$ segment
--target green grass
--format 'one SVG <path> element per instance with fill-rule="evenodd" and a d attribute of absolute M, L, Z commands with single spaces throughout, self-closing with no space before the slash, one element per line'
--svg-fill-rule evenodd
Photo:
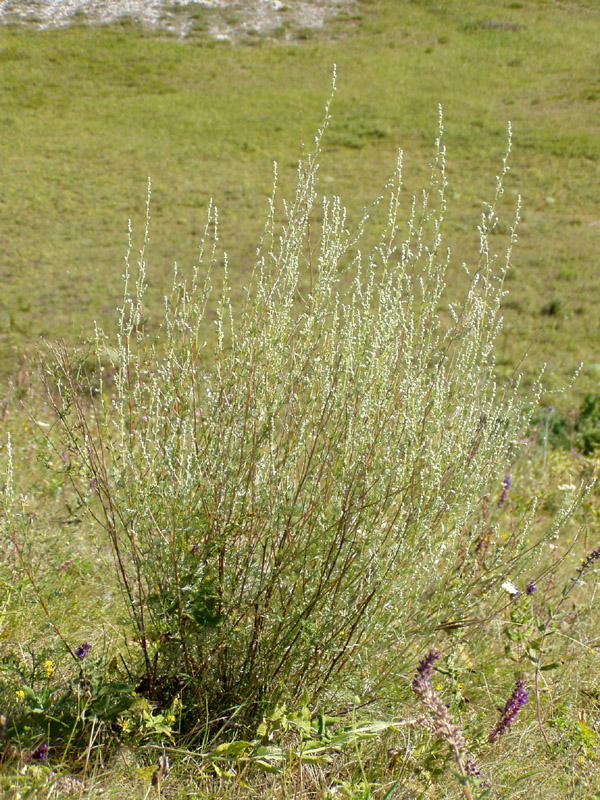
<path fill-rule="evenodd" d="M 509 224 L 516 193 L 523 194 L 523 214 L 499 358 L 506 371 L 528 350 L 527 375 L 547 361 L 550 386 L 561 386 L 579 362 L 597 363 L 599 277 L 597 254 L 600 232 L 597 191 L 600 159 L 598 15 L 583 3 L 526 2 L 517 4 L 478 1 L 458 4 L 401 2 L 361 3 L 361 22 L 339 23 L 347 37 L 331 41 L 325 36 L 288 46 L 261 40 L 259 47 L 221 45 L 204 36 L 183 42 L 125 25 L 72 28 L 42 32 L 17 28 L 0 28 L 0 58 L 3 64 L 0 165 L 3 292 L 0 314 L 0 375 L 13 376 L 40 336 L 71 340 L 90 334 L 92 318 L 111 329 L 119 302 L 128 217 L 140 242 L 147 176 L 153 183 L 150 265 L 151 293 L 154 309 L 169 284 L 174 259 L 184 268 L 193 264 L 209 197 L 221 208 L 221 242 L 229 253 L 234 285 L 243 285 L 265 212 L 271 162 L 278 159 L 283 189 L 291 186 L 301 143 L 315 129 L 327 91 L 333 62 L 337 62 L 340 79 L 320 182 L 320 191 L 340 194 L 356 217 L 365 198 L 375 198 L 389 174 L 397 147 L 405 149 L 407 189 L 418 186 L 430 156 L 438 102 L 444 107 L 451 164 L 450 210 L 446 241 L 452 248 L 458 277 L 460 261 L 472 259 L 478 242 L 473 232 L 505 146 L 507 119 L 514 124 L 514 149 L 503 212 Z M 574 391 L 581 396 L 597 383 L 586 373 Z M 541 311 L 556 300 L 559 312 L 549 316 Z"/>

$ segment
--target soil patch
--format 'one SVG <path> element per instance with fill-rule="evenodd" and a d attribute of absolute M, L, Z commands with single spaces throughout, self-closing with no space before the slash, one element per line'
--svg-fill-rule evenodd
<path fill-rule="evenodd" d="M 0 24 L 17 23 L 32 25 L 42 29 L 60 27 L 75 23 L 104 24 L 122 20 L 129 20 L 151 28 L 164 30 L 183 38 L 204 33 L 216 39 L 237 43 L 249 37 L 260 36 L 292 42 L 304 38 L 308 38 L 340 18 L 350 22 L 357 9 L 356 0 L 246 0 L 168 0 L 55 0 L 0 0 Z"/>

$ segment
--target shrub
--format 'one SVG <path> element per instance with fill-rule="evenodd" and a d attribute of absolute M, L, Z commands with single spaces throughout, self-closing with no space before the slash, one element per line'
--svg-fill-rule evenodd
<path fill-rule="evenodd" d="M 510 538 L 500 536 L 498 494 L 516 456 L 529 405 L 520 398 L 518 382 L 499 386 L 494 377 L 494 341 L 500 327 L 499 308 L 515 230 L 511 229 L 505 260 L 498 262 L 488 248 L 507 166 L 505 158 L 493 203 L 485 207 L 479 227 L 479 261 L 470 270 L 464 301 L 443 311 L 449 256 L 442 247 L 446 181 L 441 119 L 429 188 L 412 201 L 406 221 L 401 220 L 402 159 L 387 190 L 388 216 L 376 246 L 365 255 L 358 247 L 370 222 L 367 214 L 353 233 L 338 197 L 317 202 L 315 183 L 323 127 L 316 138 L 315 153 L 300 162 L 296 192 L 280 227 L 276 222 L 275 190 L 255 267 L 240 311 L 234 313 L 227 274 L 216 300 L 210 276 L 217 245 L 217 213 L 211 205 L 197 268 L 187 281 L 176 271 L 160 327 L 152 334 L 144 312 L 146 234 L 134 287 L 128 258 L 116 344 L 97 330 L 95 352 L 99 366 L 113 353 L 114 386 L 96 381 L 88 392 L 72 352 L 57 346 L 47 384 L 70 460 L 68 474 L 95 525 L 105 531 L 140 650 L 139 690 L 165 703 L 183 691 L 219 711 L 238 703 L 254 707 L 283 691 L 297 698 L 306 689 L 314 698 L 327 691 L 366 696 L 394 683 L 439 630 L 471 624 L 484 597 L 531 556 L 527 520 Z M 209 357 L 200 333 L 210 302 L 216 307 L 216 340 Z M 314 253 L 310 246 L 320 214 L 320 237 Z"/>

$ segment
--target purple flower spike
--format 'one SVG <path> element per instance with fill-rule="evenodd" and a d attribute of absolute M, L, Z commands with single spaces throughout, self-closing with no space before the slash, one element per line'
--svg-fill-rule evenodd
<path fill-rule="evenodd" d="M 511 476 L 508 474 L 506 474 L 502 482 L 503 490 L 500 498 L 498 502 L 498 506 L 502 506 L 506 500 L 511 483 Z"/>
<path fill-rule="evenodd" d="M 537 586 L 533 580 L 532 580 L 527 584 L 526 589 L 526 595 L 530 595 L 534 594 L 537 590 Z"/>
<path fill-rule="evenodd" d="M 523 680 L 519 679 L 516 684 L 511 696 L 504 707 L 499 707 L 500 717 L 496 726 L 489 735 L 488 741 L 493 742 L 501 735 L 509 730 L 519 710 L 527 701 L 528 697 L 528 693 L 525 689 L 525 685 Z"/>
<path fill-rule="evenodd" d="M 430 686 L 431 678 L 433 670 L 433 664 L 441 655 L 440 651 L 433 649 L 418 663 L 417 671 L 413 683 L 413 687 L 416 693 L 420 695 Z"/>
<path fill-rule="evenodd" d="M 75 650 L 75 655 L 80 659 L 84 659 L 88 653 L 91 648 L 91 644 L 84 642 Z"/>
<path fill-rule="evenodd" d="M 582 576 L 596 560 L 600 559 L 600 547 L 587 555 L 578 569 L 578 577 Z"/>
<path fill-rule="evenodd" d="M 461 727 L 452 722 L 449 709 L 434 688 L 431 681 L 434 663 L 441 655 L 440 651 L 433 649 L 419 662 L 413 684 L 414 691 L 429 713 L 431 717 L 422 721 L 435 735 L 447 742 L 453 752 L 459 766 L 462 775 L 476 778 L 483 785 L 480 771 L 466 745 L 465 737 Z"/>
<path fill-rule="evenodd" d="M 44 743 L 39 746 L 31 755 L 31 759 L 38 761 L 44 761 L 46 760 L 49 748 L 48 744 Z"/>

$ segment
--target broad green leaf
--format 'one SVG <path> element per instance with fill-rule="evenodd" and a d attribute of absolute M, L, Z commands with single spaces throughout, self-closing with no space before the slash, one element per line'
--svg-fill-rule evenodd
<path fill-rule="evenodd" d="M 235 741 L 221 744 L 215 748 L 209 753 L 209 757 L 220 756 L 226 755 L 235 757 L 243 753 L 251 747 L 251 743 L 244 740 L 237 740 Z"/>

